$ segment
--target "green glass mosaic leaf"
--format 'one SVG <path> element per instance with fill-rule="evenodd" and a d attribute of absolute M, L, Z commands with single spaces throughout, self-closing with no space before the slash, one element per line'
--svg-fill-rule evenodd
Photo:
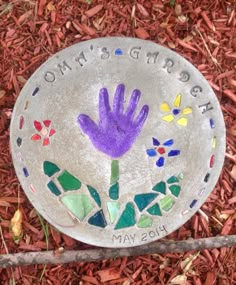
<path fill-rule="evenodd" d="M 88 191 L 89 189 L 90 194 L 98 206 L 101 207 L 101 200 L 99 194 L 96 189 L 95 189 L 92 187 L 88 185 L 87 184 Z"/>
<path fill-rule="evenodd" d="M 111 224 L 112 223 L 113 223 L 117 217 L 118 214 L 120 209 L 120 203 L 118 202 L 107 202 L 107 206 L 109 214 Z"/>
<path fill-rule="evenodd" d="M 110 184 L 112 185 L 116 183 L 118 181 L 119 177 L 119 161 L 117 160 L 112 160 L 111 167 L 111 177 Z"/>
<path fill-rule="evenodd" d="M 95 226 L 99 227 L 104 228 L 108 225 L 107 224 L 104 214 L 102 210 L 100 210 L 88 219 L 88 223 Z"/>
<path fill-rule="evenodd" d="M 138 227 L 140 228 L 144 228 L 151 227 L 153 222 L 153 219 L 150 217 L 145 215 L 141 215 L 141 216 L 137 224 Z"/>
<path fill-rule="evenodd" d="M 60 170 L 57 165 L 53 163 L 48 161 L 44 161 L 43 165 L 43 169 L 45 174 L 50 177 L 54 175 L 56 172 L 60 171 Z"/>
<path fill-rule="evenodd" d="M 119 197 L 119 184 L 117 183 L 113 185 L 112 185 L 109 190 L 109 197 L 114 200 L 117 200 Z"/>
<path fill-rule="evenodd" d="M 147 209 L 147 212 L 152 215 L 155 215 L 162 216 L 162 214 L 159 206 L 157 203 L 155 204 L 151 207 Z"/>
<path fill-rule="evenodd" d="M 178 178 L 175 176 L 171 176 L 167 181 L 167 183 L 171 184 L 172 183 L 179 182 Z"/>
<path fill-rule="evenodd" d="M 165 196 L 164 198 L 160 200 L 160 205 L 162 210 L 167 211 L 169 211 L 172 207 L 174 203 L 174 202 L 173 198 L 170 196 Z"/>
<path fill-rule="evenodd" d="M 76 194 L 72 193 L 70 194 L 68 193 L 61 198 L 61 202 L 68 208 L 69 211 L 81 221 L 89 214 L 94 207 L 90 200 L 90 198 L 88 195 L 82 194 Z"/>
<path fill-rule="evenodd" d="M 50 181 L 47 185 L 49 189 L 54 195 L 58 196 L 62 193 L 60 191 L 53 181 Z"/>
<path fill-rule="evenodd" d="M 165 182 L 162 181 L 158 183 L 151 189 L 158 192 L 159 192 L 163 194 L 166 194 L 166 186 Z"/>
<path fill-rule="evenodd" d="M 151 193 L 147 193 L 145 194 L 141 194 L 135 195 L 134 200 L 139 210 L 140 211 L 141 211 L 149 205 L 158 195 L 159 194 Z"/>
<path fill-rule="evenodd" d="M 76 190 L 78 190 L 81 186 L 81 182 L 75 177 L 65 170 L 61 175 L 57 178 L 62 187 L 65 191 Z"/>
<path fill-rule="evenodd" d="M 181 189 L 179 185 L 171 185 L 169 188 L 171 192 L 174 196 L 178 197 Z"/>
<path fill-rule="evenodd" d="M 128 203 L 125 208 L 118 221 L 115 227 L 115 229 L 127 228 L 128 227 L 134 226 L 136 221 L 135 220 L 135 211 L 134 207 L 132 203 Z"/>

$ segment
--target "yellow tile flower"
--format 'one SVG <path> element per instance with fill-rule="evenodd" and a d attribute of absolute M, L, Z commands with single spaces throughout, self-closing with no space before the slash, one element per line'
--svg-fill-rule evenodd
<path fill-rule="evenodd" d="M 180 108 L 182 96 L 181 94 L 177 94 L 177 95 L 173 103 L 173 108 L 170 107 L 170 106 L 167 102 L 163 102 L 160 107 L 160 110 L 165 113 L 169 113 L 162 117 L 162 120 L 169 122 L 176 121 L 177 124 L 181 126 L 186 127 L 188 123 L 188 119 L 184 116 L 187 115 L 188 115 L 192 113 L 192 108 L 188 107 L 186 107 L 181 110 Z"/>

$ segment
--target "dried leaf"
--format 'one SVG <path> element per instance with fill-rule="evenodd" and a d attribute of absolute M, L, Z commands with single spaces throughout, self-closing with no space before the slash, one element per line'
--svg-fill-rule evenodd
<path fill-rule="evenodd" d="M 13 219 L 12 217 L 10 226 L 13 236 L 13 240 L 16 242 L 18 242 L 21 238 L 23 236 L 22 225 L 22 220 L 23 218 L 21 210 L 18 209 L 14 214 Z"/>
<path fill-rule="evenodd" d="M 187 273 L 190 269 L 192 265 L 192 262 L 197 258 L 200 253 L 200 252 L 196 253 L 195 255 L 191 255 L 191 253 L 186 259 L 182 261 L 180 265 L 181 265 L 181 269 L 182 269 L 184 273 Z"/>
<path fill-rule="evenodd" d="M 172 279 L 170 283 L 168 284 L 171 285 L 185 285 L 187 280 L 187 276 L 183 274 L 184 275 L 178 275 Z"/>

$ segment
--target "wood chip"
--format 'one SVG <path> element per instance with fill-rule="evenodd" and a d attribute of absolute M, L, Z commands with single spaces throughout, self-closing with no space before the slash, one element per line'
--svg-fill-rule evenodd
<path fill-rule="evenodd" d="M 148 39 L 150 36 L 146 30 L 144 28 L 140 27 L 139 28 L 135 30 L 135 34 L 139 37 L 137 38 L 144 39 Z"/>
<path fill-rule="evenodd" d="M 103 9 L 103 5 L 101 4 L 99 5 L 98 5 L 85 12 L 85 15 L 90 18 L 91 17 L 92 17 L 98 13 Z"/>

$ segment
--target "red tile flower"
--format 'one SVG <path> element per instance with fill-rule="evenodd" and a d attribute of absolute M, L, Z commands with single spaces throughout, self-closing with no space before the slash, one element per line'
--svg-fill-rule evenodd
<path fill-rule="evenodd" d="M 50 127 L 51 123 L 51 120 L 44 120 L 42 124 L 41 122 L 35 120 L 34 123 L 34 128 L 39 132 L 33 135 L 32 134 L 31 140 L 35 141 L 42 140 L 43 147 L 44 146 L 46 146 L 50 144 L 50 137 L 54 135 L 56 132 L 55 130 Z"/>

